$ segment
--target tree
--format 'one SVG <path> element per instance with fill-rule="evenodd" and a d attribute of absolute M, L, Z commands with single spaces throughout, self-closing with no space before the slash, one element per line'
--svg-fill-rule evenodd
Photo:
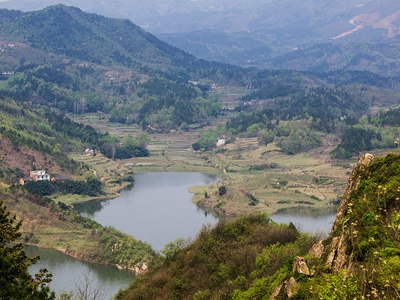
<path fill-rule="evenodd" d="M 50 291 L 48 284 L 51 280 L 51 275 L 44 268 L 33 278 L 28 271 L 28 267 L 36 262 L 38 258 L 28 258 L 22 248 L 22 244 L 15 244 L 15 241 L 22 235 L 19 231 L 22 222 L 17 222 L 15 216 L 11 216 L 6 207 L 1 201 L 0 203 L 0 288 L 0 299 L 34 299 L 43 300 L 55 298 L 54 293 Z"/>
<path fill-rule="evenodd" d="M 104 297 L 104 289 L 100 286 L 96 286 L 95 279 L 93 275 L 89 272 L 82 275 L 80 282 L 76 283 L 76 290 L 77 298 L 80 300 L 92 300 L 103 299 Z"/>

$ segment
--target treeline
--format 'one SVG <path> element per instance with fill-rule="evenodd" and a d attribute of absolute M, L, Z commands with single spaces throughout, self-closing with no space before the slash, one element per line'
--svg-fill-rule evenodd
<path fill-rule="evenodd" d="M 89 178 L 85 180 L 74 180 L 52 181 L 27 181 L 23 187 L 30 193 L 34 195 L 43 196 L 49 196 L 56 193 L 67 194 L 73 194 L 93 196 L 97 196 L 102 194 L 102 185 L 101 181 L 96 178 Z"/>
<path fill-rule="evenodd" d="M 18 101 L 28 101 L 58 108 L 64 111 L 72 111 L 74 102 L 76 101 L 74 92 L 79 87 L 71 76 L 67 75 L 64 71 L 54 67 L 39 65 L 40 66 L 28 65 L 22 68 L 18 69 L 14 75 L 12 75 L 7 81 L 0 83 L 0 96 L 13 98 Z"/>
<path fill-rule="evenodd" d="M 111 159 L 126 159 L 134 157 L 145 157 L 149 156 L 149 152 L 146 147 L 148 140 L 146 135 L 139 135 L 138 138 L 127 137 L 123 143 L 119 143 L 117 139 L 113 138 L 110 138 L 103 143 L 100 147 L 100 150 L 102 154 Z"/>
<path fill-rule="evenodd" d="M 258 72 L 252 77 L 248 86 L 252 89 L 256 89 L 249 94 L 242 97 L 241 99 L 245 101 L 260 99 L 272 99 L 281 97 L 285 97 L 295 93 L 304 88 L 306 84 L 304 77 L 300 73 L 291 71 L 274 71 L 264 70 Z"/>
<path fill-rule="evenodd" d="M 381 111 L 370 121 L 373 123 L 382 126 L 400 126 L 400 107 L 396 108 L 385 111 Z"/>
<path fill-rule="evenodd" d="M 332 152 L 333 156 L 340 159 L 346 159 L 359 154 L 360 152 L 367 151 L 374 149 L 385 149 L 397 147 L 398 132 L 396 127 L 376 127 L 369 125 L 358 125 L 346 128 L 341 135 L 341 142 Z"/>
<path fill-rule="evenodd" d="M 148 128 L 160 131 L 168 131 L 174 128 L 195 123 L 205 123 L 220 113 L 220 103 L 215 99 L 211 99 L 207 98 L 207 94 L 198 87 L 194 86 L 186 81 L 185 82 L 178 78 L 173 79 L 168 79 L 161 77 L 154 77 L 137 87 L 137 91 L 133 95 L 126 98 L 126 101 L 116 104 L 110 112 L 110 121 L 129 124 L 134 123 L 142 125 L 143 128 Z"/>
<path fill-rule="evenodd" d="M 327 132 L 333 131 L 340 120 L 349 120 L 358 119 L 363 113 L 368 112 L 369 104 L 364 102 L 362 99 L 355 99 L 342 89 L 338 88 L 333 89 L 331 88 L 320 87 L 308 89 L 297 94 L 287 100 L 277 103 L 277 113 L 279 118 L 288 120 L 299 119 L 309 119 L 312 125 L 315 129 Z"/>
<path fill-rule="evenodd" d="M 80 140 L 88 145 L 92 147 L 99 147 L 103 142 L 103 141 L 109 137 L 109 133 L 101 133 L 95 130 L 92 126 L 86 125 L 81 124 L 73 121 L 69 118 L 64 115 L 55 112 L 51 110 L 47 110 L 44 115 L 47 119 L 52 129 L 68 137 L 75 138 Z"/>
<path fill-rule="evenodd" d="M 216 138 L 222 134 L 232 137 L 257 137 L 260 144 L 266 144 L 274 142 L 287 154 L 294 154 L 309 150 L 322 145 L 319 135 L 328 133 L 338 135 L 341 141 L 331 154 L 336 158 L 347 159 L 363 151 L 368 151 L 374 149 L 391 148 L 396 147 L 395 141 L 399 138 L 395 128 L 400 124 L 400 108 L 395 108 L 385 111 L 381 111 L 374 115 L 368 115 L 370 103 L 361 99 L 356 99 L 341 88 L 331 88 L 320 87 L 304 89 L 290 96 L 275 100 L 266 107 L 251 112 L 252 106 L 227 121 L 225 128 L 216 132 L 211 131 L 202 133 L 198 141 L 194 146 L 198 149 L 209 150 L 215 148 Z"/>
<path fill-rule="evenodd" d="M 243 112 L 238 116 L 233 118 L 227 122 L 227 128 L 232 130 L 237 134 L 246 132 L 249 127 L 255 124 L 259 124 L 265 128 L 269 128 L 272 120 L 291 120 L 306 119 L 314 129 L 327 132 L 333 131 L 338 123 L 342 122 L 350 122 L 359 118 L 368 109 L 369 105 L 360 99 L 356 100 L 342 89 L 334 88 L 319 87 L 302 90 L 291 96 L 280 100 L 276 100 L 271 108 L 263 109 L 256 112 Z"/>
<path fill-rule="evenodd" d="M 221 107 L 218 100 L 209 98 L 207 93 L 208 89 L 202 84 L 194 85 L 188 82 L 187 76 L 171 76 L 167 73 L 160 74 L 154 73 L 146 82 L 140 82 L 136 77 L 120 83 L 108 82 L 96 77 L 98 74 L 80 77 L 81 67 L 72 68 L 72 70 L 67 70 L 65 66 L 44 66 L 28 65 L 22 68 L 17 69 L 16 73 L 0 84 L 0 97 L 9 97 L 23 103 L 29 102 L 52 107 L 68 113 L 81 114 L 92 112 L 99 112 L 109 115 L 110 122 L 117 122 L 127 124 L 138 124 L 146 128 L 151 128 L 158 131 L 167 131 L 171 129 L 196 123 L 206 124 L 212 118 L 216 117 L 220 112 Z"/>

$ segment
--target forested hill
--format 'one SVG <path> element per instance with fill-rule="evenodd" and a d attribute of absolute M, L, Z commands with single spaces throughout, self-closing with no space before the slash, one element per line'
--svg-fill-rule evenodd
<path fill-rule="evenodd" d="M 112 19 L 93 14 L 83 12 L 77 8 L 60 5 L 56 5 L 37 12 L 22 13 L 17 11 L 0 10 L 0 34 L 18 38 L 34 47 L 42 50 L 101 64 L 109 64 L 116 63 L 131 66 L 142 64 L 156 65 L 164 67 L 179 67 L 196 60 L 194 57 L 161 41 L 154 36 L 146 32 L 128 20 Z"/>
<path fill-rule="evenodd" d="M 148 73 L 149 69 L 162 70 L 176 70 L 194 71 L 207 74 L 211 74 L 220 69 L 231 72 L 240 70 L 240 68 L 217 63 L 210 63 L 199 59 L 160 40 L 153 35 L 146 32 L 128 20 L 107 18 L 99 15 L 86 13 L 77 8 L 60 5 L 55 5 L 39 11 L 25 13 L 17 11 L 0 10 L 0 35 L 25 43 L 34 48 L 44 51 L 103 65 L 121 65 L 137 69 Z"/>

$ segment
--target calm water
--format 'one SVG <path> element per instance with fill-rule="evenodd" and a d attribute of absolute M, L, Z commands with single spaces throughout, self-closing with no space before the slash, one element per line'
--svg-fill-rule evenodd
<path fill-rule="evenodd" d="M 299 231 L 310 233 L 321 233 L 327 236 L 331 230 L 336 217 L 337 207 L 332 207 L 334 208 L 326 210 L 307 208 L 295 208 L 286 210 L 273 215 L 271 215 L 271 219 L 278 223 L 282 223 L 289 224 L 291 221 Z"/>
<path fill-rule="evenodd" d="M 134 280 L 134 276 L 130 273 L 126 271 L 121 271 L 116 268 L 109 266 L 105 266 L 81 262 L 63 254 L 55 250 L 26 246 L 25 251 L 29 257 L 40 256 L 40 260 L 35 265 L 31 266 L 29 270 L 31 274 L 36 274 L 41 268 L 47 268 L 53 276 L 53 279 L 50 287 L 58 294 L 63 290 L 68 291 L 76 291 L 78 287 L 83 287 L 85 275 L 93 281 L 88 290 L 100 289 L 102 295 L 99 299 L 112 299 L 115 294 L 121 289 L 125 288 Z"/>
<path fill-rule="evenodd" d="M 94 202 L 82 205 L 76 207 L 83 215 L 94 219 L 101 224 L 112 226 L 139 239 L 150 243 L 157 250 L 161 250 L 165 244 L 178 238 L 193 238 L 204 224 L 215 224 L 218 220 L 214 215 L 208 214 L 191 203 L 192 194 L 188 190 L 191 186 L 212 184 L 216 181 L 216 177 L 198 173 L 170 173 L 147 173 L 135 175 L 135 184 L 133 188 L 122 192 L 119 198 L 104 202 Z M 85 274 L 89 274 L 95 281 L 94 286 L 101 286 L 105 294 L 102 299 L 110 299 L 118 290 L 127 286 L 134 278 L 130 273 L 111 267 L 96 265 L 80 262 L 53 250 L 49 250 L 32 247 L 27 247 L 28 252 L 31 256 L 40 255 L 41 259 L 38 264 L 31 268 L 31 272 L 36 272 L 41 268 L 48 268 L 54 276 L 52 287 L 55 291 L 76 289 L 76 285 L 82 282 Z M 300 231 L 314 233 L 318 232 L 328 234 L 335 219 L 336 207 L 330 210 L 300 209 L 290 209 L 271 216 L 273 220 L 279 223 L 286 223 L 293 222 Z"/>
<path fill-rule="evenodd" d="M 194 238 L 204 224 L 215 224 L 218 220 L 214 215 L 207 213 L 192 203 L 192 195 L 189 191 L 190 186 L 207 185 L 216 182 L 216 177 L 199 173 L 183 173 L 166 172 L 162 173 L 145 173 L 135 175 L 135 183 L 133 188 L 122 192 L 119 198 L 100 203 L 94 203 L 76 206 L 77 210 L 84 216 L 90 217 L 105 226 L 111 226 L 140 240 L 150 243 L 154 249 L 161 250 L 165 244 L 180 238 Z"/>

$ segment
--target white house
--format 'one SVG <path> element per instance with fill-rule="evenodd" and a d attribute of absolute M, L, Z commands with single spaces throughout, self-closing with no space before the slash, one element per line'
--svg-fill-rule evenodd
<path fill-rule="evenodd" d="M 50 181 L 50 175 L 45 172 L 47 171 L 43 170 L 39 170 L 37 171 L 30 171 L 30 178 L 35 181 Z"/>

